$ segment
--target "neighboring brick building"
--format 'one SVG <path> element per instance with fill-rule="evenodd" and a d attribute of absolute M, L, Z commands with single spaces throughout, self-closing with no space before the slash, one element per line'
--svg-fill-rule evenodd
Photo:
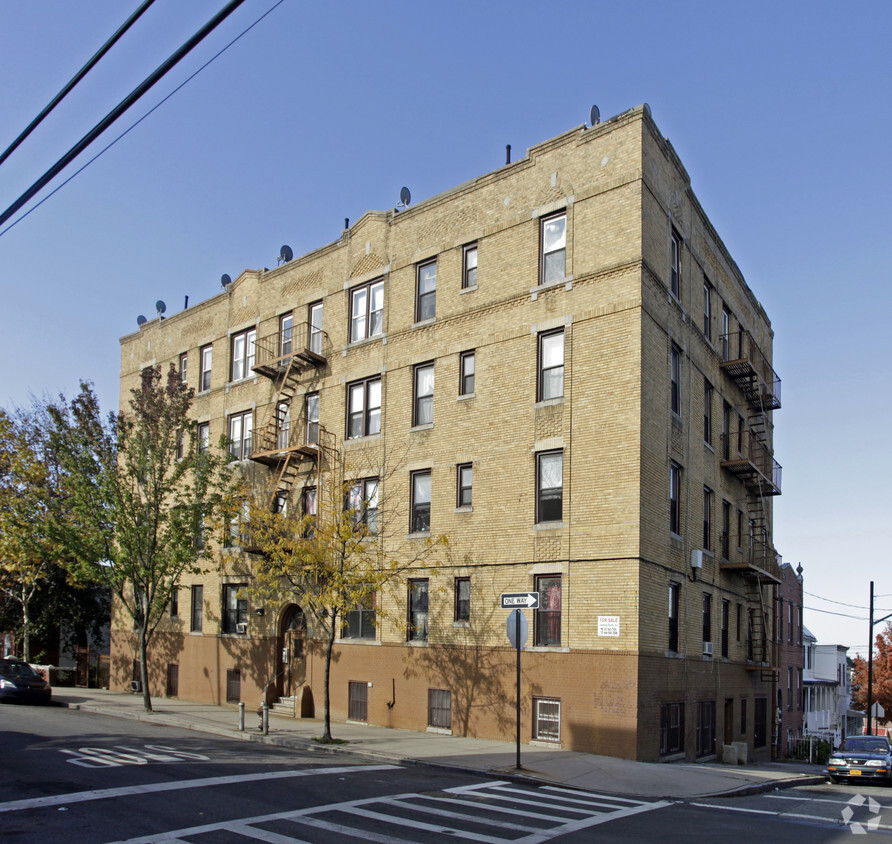
<path fill-rule="evenodd" d="M 780 492 L 779 466 L 772 460 L 772 411 L 780 406 L 769 321 L 693 194 L 687 172 L 643 105 L 593 127 L 579 127 L 530 149 L 526 157 L 402 211 L 368 212 L 331 244 L 270 270 L 245 271 L 220 294 L 171 318 L 152 321 L 122 340 L 122 396 L 146 365 L 178 363 L 197 394 L 193 410 L 205 438 L 227 433 L 258 484 L 271 484 L 270 500 L 313 507 L 319 442 L 356 466 L 378 466 L 389 448 L 406 451 L 400 469 L 378 489 L 374 469 L 355 473 L 364 493 L 403 518 L 398 544 L 422 543 L 430 533 L 448 535 L 451 547 L 443 569 L 414 572 L 397 604 L 403 627 L 357 615 L 339 639 L 332 678 L 333 718 L 510 740 L 514 729 L 514 655 L 507 643 L 499 593 L 536 589 L 543 597 L 523 660 L 524 737 L 585 751 L 648 760 L 709 757 L 719 742 L 746 741 L 751 758 L 769 755 L 776 677 L 771 616 L 779 569 L 771 539 L 772 496 Z M 277 676 L 278 693 L 297 692 L 304 714 L 320 709 L 322 663 L 299 601 L 249 608 L 237 591 L 251 576 L 250 555 L 222 548 L 215 573 L 181 584 L 178 615 L 158 628 L 153 687 L 193 699 L 258 701 L 265 682 Z M 123 622 L 114 630 L 115 684 L 131 682 L 132 634 Z"/>
<path fill-rule="evenodd" d="M 791 750 L 790 741 L 800 737 L 803 729 L 803 709 L 804 703 L 803 676 L 805 653 L 803 646 L 803 581 L 801 564 L 795 571 L 790 564 L 785 563 L 780 566 L 781 582 L 776 591 L 775 618 L 775 631 L 778 648 L 778 685 L 776 691 L 776 741 L 777 755 L 781 757 L 789 755 Z"/>

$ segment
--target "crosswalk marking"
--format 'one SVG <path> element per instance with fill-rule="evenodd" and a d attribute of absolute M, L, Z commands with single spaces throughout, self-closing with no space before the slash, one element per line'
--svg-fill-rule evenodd
<path fill-rule="evenodd" d="M 234 832 L 247 839 L 275 844 L 305 844 L 300 836 L 300 827 L 310 828 L 373 844 L 411 844 L 415 840 L 406 830 L 484 844 L 537 844 L 583 829 L 671 805 L 668 801 L 649 802 L 556 788 L 512 785 L 504 781 L 494 781 L 427 793 L 412 792 L 365 798 L 209 824 L 131 839 L 117 844 L 154 844 L 162 842 L 191 842 L 196 835 L 223 831 Z M 295 836 L 282 833 L 282 822 L 294 827 Z M 281 824 L 275 833 L 264 827 L 274 822 Z M 514 823 L 503 820 L 504 815 L 516 819 Z M 481 831 L 481 827 L 493 829 L 492 833 Z M 529 818 L 527 825 L 519 821 Z M 426 816 L 430 822 L 419 819 Z"/>

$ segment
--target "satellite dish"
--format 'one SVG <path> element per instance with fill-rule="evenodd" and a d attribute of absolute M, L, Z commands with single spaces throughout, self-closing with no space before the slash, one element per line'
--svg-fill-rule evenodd
<path fill-rule="evenodd" d="M 596 125 L 600 122 L 600 113 L 599 109 L 597 105 L 592 105 L 590 113 L 590 123 L 593 128 Z"/>
<path fill-rule="evenodd" d="M 287 263 L 293 259 L 293 251 L 289 245 L 283 245 L 280 250 L 279 259 L 279 263 Z"/>
<path fill-rule="evenodd" d="M 166 309 L 166 305 L 163 300 L 158 300 L 155 304 L 156 310 L 159 316 L 165 313 Z"/>
<path fill-rule="evenodd" d="M 221 285 L 224 289 L 232 283 L 232 279 L 229 275 L 224 273 L 221 277 Z"/>
<path fill-rule="evenodd" d="M 408 207 L 411 202 L 411 195 L 410 191 L 407 187 L 403 186 L 400 191 L 400 205 L 404 207 Z"/>
<path fill-rule="evenodd" d="M 137 323 L 139 327 L 142 327 L 147 322 L 147 318 L 143 315 L 139 315 L 137 318 Z"/>

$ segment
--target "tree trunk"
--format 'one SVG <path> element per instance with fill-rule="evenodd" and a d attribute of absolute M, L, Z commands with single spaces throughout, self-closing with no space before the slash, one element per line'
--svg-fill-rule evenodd
<path fill-rule="evenodd" d="M 147 652 L 147 636 L 146 623 L 140 624 L 139 637 L 140 677 L 145 712 L 152 712 L 152 705 L 148 679 Z"/>
<path fill-rule="evenodd" d="M 330 670 L 333 650 L 333 646 L 335 639 L 336 621 L 334 616 L 332 616 L 325 656 L 324 683 L 323 695 L 324 717 L 324 729 L 322 739 L 327 742 L 332 740 L 331 730 L 330 707 Z"/>

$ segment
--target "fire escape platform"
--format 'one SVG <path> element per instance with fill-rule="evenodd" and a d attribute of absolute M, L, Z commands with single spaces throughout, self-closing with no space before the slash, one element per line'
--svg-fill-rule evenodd
<path fill-rule="evenodd" d="M 754 576 L 763 581 L 767 581 L 778 585 L 782 582 L 779 567 L 776 562 L 771 562 L 767 560 L 747 560 L 737 561 L 721 560 L 719 566 L 722 571 L 738 572 L 745 575 Z"/>
<path fill-rule="evenodd" d="M 741 456 L 734 459 L 722 460 L 720 466 L 732 474 L 742 479 L 747 487 L 758 490 L 764 495 L 773 496 L 781 494 L 780 484 L 771 477 L 768 477 L 754 460 L 746 456 Z M 766 455 L 760 455 L 762 463 L 766 458 L 772 461 L 772 476 L 779 477 L 781 466 L 769 456 L 766 451 Z"/>
<path fill-rule="evenodd" d="M 255 452 L 250 455 L 250 459 L 269 466 L 276 465 L 287 459 L 289 455 L 297 455 L 314 459 L 318 457 L 319 453 L 319 448 L 318 444 L 302 444 L 283 448 Z"/>

